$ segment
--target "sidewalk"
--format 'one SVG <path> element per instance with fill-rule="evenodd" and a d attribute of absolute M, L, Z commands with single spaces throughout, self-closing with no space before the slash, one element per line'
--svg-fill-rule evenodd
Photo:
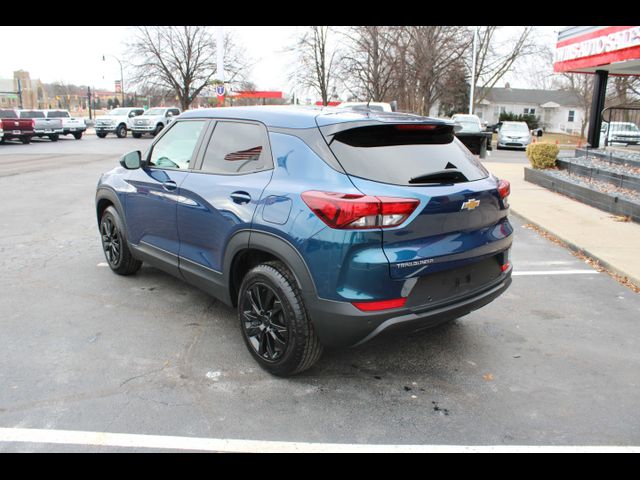
<path fill-rule="evenodd" d="M 507 179 L 511 184 L 511 194 L 509 198 L 512 212 L 554 235 L 576 250 L 581 250 L 587 255 L 596 259 L 606 268 L 617 274 L 628 277 L 631 282 L 640 285 L 640 225 L 633 222 L 616 222 L 613 215 L 525 181 L 524 176 L 524 164 L 489 162 L 484 165 L 499 178 Z"/>

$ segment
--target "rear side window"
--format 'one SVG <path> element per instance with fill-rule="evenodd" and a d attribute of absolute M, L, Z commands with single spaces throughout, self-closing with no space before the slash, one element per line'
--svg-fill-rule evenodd
<path fill-rule="evenodd" d="M 204 156 L 202 167 L 202 171 L 220 174 L 244 174 L 268 169 L 272 167 L 265 128 L 256 124 L 229 122 L 217 122 Z"/>
<path fill-rule="evenodd" d="M 453 128 L 449 126 L 415 125 L 384 125 L 360 127 L 340 132 L 328 139 L 330 148 L 348 174 L 370 180 L 397 185 L 432 184 L 446 184 L 466 182 L 486 178 L 489 174 L 483 166 L 453 134 Z"/>

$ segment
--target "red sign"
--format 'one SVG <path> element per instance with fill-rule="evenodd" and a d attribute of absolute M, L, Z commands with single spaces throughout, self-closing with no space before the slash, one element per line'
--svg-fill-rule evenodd
<path fill-rule="evenodd" d="M 117 80 L 115 82 L 115 92 L 117 93 L 121 93 L 122 91 L 121 81 Z"/>
<path fill-rule="evenodd" d="M 283 93 L 280 91 L 238 91 L 230 93 L 235 98 L 283 98 Z"/>
<path fill-rule="evenodd" d="M 597 29 L 558 41 L 555 52 L 554 71 L 561 72 L 584 70 L 608 65 L 613 63 L 640 59 L 640 26 L 611 26 Z"/>

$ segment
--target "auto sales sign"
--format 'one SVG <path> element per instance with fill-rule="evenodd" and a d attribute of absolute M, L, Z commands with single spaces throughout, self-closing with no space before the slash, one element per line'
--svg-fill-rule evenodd
<path fill-rule="evenodd" d="M 572 27 L 560 32 L 556 47 L 554 63 L 554 71 L 558 72 L 577 71 L 592 71 L 596 67 L 600 67 L 614 63 L 640 59 L 640 26 L 610 26 L 606 27 Z"/>

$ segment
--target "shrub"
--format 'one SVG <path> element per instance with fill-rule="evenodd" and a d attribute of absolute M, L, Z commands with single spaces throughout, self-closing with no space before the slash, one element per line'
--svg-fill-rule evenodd
<path fill-rule="evenodd" d="M 559 152 L 558 146 L 554 144 L 536 143 L 532 143 L 527 146 L 526 150 L 526 154 L 533 168 L 539 169 L 550 168 L 554 167 L 556 163 L 556 159 Z"/>
<path fill-rule="evenodd" d="M 539 128 L 540 124 L 540 117 L 530 114 L 516 114 L 512 112 L 502 112 L 499 117 L 499 122 L 507 121 L 511 121 L 526 122 L 530 130 Z"/>

